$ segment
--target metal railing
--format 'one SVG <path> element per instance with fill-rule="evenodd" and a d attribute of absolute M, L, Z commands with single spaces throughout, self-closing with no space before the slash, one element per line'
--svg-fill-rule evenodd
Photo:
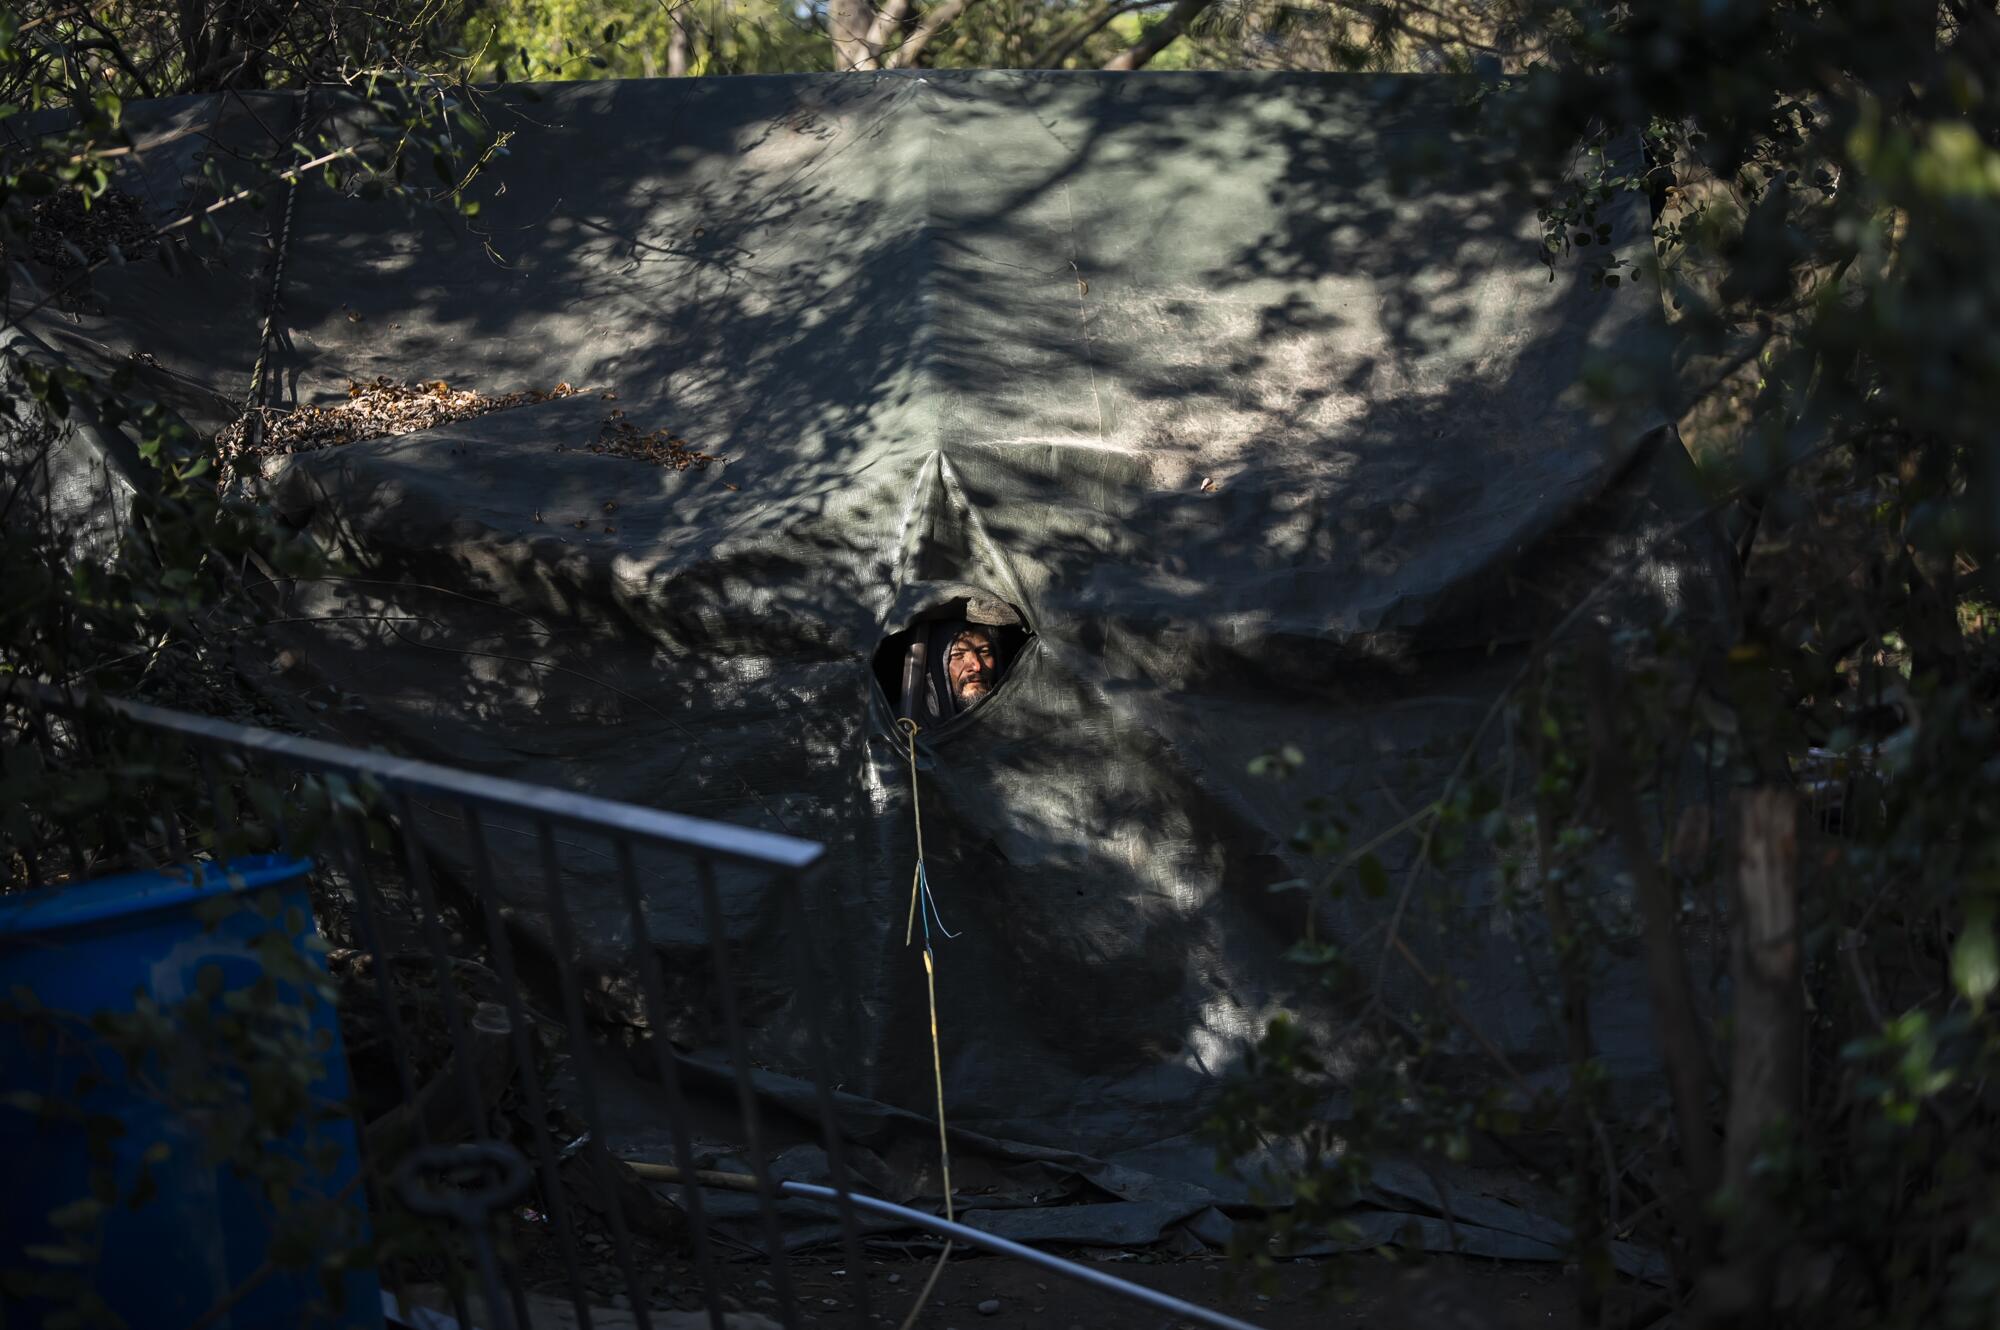
<path fill-rule="evenodd" d="M 406 1308 L 442 1289 L 461 1325 L 526 1330 L 532 1322 L 526 1264 L 558 1269 L 535 1284 L 559 1284 L 579 1326 L 589 1327 L 609 1276 L 625 1291 L 620 1313 L 649 1330 L 656 1310 L 698 1294 L 713 1330 L 724 1330 L 725 1284 L 704 1204 L 705 1186 L 754 1192 L 778 1318 L 799 1325 L 801 1303 L 788 1271 L 780 1196 L 829 1205 L 840 1217 L 851 1322 L 872 1326 L 860 1212 L 1022 1259 L 1191 1321 L 1237 1330 L 1245 1323 L 995 1236 L 853 1191 L 835 1107 L 814 964 L 799 965 L 818 1119 L 831 1187 L 774 1178 L 717 879 L 718 865 L 760 876 L 792 920 L 821 849 L 814 843 L 131 702 L 81 697 L 29 685 L 45 714 L 111 721 L 167 743 L 191 776 L 173 788 L 199 808 L 167 808 L 158 825 L 164 859 L 188 860 L 259 848 L 311 854 L 315 910 L 352 987 L 372 989 L 367 1017 L 349 992 L 341 1013 L 352 1059 L 359 1038 L 394 1066 L 388 1109 L 357 1123 L 373 1205 L 398 1207 L 430 1236 L 384 1263 L 384 1288 Z M 675 1163 L 634 1168 L 609 1150 L 594 1047 L 605 1042 L 589 1011 L 563 861 L 581 840 L 610 856 L 629 933 L 620 960 L 636 983 Z M 650 935 L 640 853 L 663 853 L 686 865 L 703 926 L 713 1001 L 734 1087 L 734 1125 L 749 1172 L 731 1178 L 702 1169 L 676 1054 L 661 953 Z M 533 1006 L 497 876 L 494 828 L 531 838 L 548 941 L 539 995 L 561 1010 L 552 1018 Z M 672 1186 L 686 1225 L 681 1252 L 633 1230 L 633 1187 Z M 673 1287 L 663 1278 L 685 1250 L 692 1255 L 693 1289 Z M 443 1026 L 428 1050 L 412 1021 L 421 1015 Z M 515 1092 L 521 1111 L 500 1122 L 494 1099 Z M 544 1069 L 547 1051 L 561 1056 L 561 1084 Z M 468 965 L 485 978 L 484 995 L 465 981 Z"/>

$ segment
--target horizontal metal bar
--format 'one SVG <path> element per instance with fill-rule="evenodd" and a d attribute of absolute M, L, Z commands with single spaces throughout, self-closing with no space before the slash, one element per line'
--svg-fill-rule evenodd
<path fill-rule="evenodd" d="M 197 740 L 248 749 L 293 766 L 326 769 L 371 777 L 390 789 L 425 792 L 606 833 L 622 834 L 683 853 L 708 855 L 738 863 L 792 870 L 807 868 L 820 858 L 824 849 L 815 842 L 546 787 L 237 724 L 122 699 L 107 697 L 93 700 L 135 724 Z M 0 688 L 0 703 L 8 693 L 28 693 L 48 708 L 79 714 L 93 701 L 74 691 L 15 677 Z"/>
<path fill-rule="evenodd" d="M 1052 1273 L 1093 1286 L 1129 1300 L 1144 1303 L 1175 1316 L 1225 1330 L 1261 1330 L 1255 1325 L 993 1234 L 914 1209 L 858 1193 L 848 1193 L 855 1207 L 898 1219 L 961 1242 L 1029 1262 Z M 786 1195 L 838 1203 L 841 1195 L 834 1188 L 788 1180 L 779 1183 L 779 1190 Z"/>

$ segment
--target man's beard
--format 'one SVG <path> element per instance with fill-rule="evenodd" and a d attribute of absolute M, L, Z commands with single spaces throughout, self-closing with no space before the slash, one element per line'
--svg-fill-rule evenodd
<path fill-rule="evenodd" d="M 969 706 L 989 695 L 991 691 L 990 681 L 980 678 L 971 678 L 956 688 L 953 695 L 960 706 Z"/>

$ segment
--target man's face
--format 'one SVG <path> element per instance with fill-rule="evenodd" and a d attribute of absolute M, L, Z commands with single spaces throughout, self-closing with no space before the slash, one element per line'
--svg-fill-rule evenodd
<path fill-rule="evenodd" d="M 968 706 L 986 697 L 991 691 L 996 681 L 998 665 L 996 648 L 992 638 L 981 630 L 974 628 L 961 633 L 952 643 L 946 654 L 945 665 L 946 676 L 955 699 L 962 706 Z"/>

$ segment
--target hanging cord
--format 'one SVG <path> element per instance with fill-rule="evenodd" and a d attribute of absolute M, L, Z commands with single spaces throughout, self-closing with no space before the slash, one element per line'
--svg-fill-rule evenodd
<path fill-rule="evenodd" d="M 917 855 L 914 869 L 909 914 L 906 924 L 906 947 L 912 940 L 920 894 L 926 886 L 922 829 L 920 791 L 918 784 L 915 740 L 919 727 L 908 717 L 897 720 L 897 725 L 906 738 Z"/>
<path fill-rule="evenodd" d="M 945 1217 L 948 1222 L 955 1222 L 944 1100 L 931 925 L 934 920 L 946 939 L 958 936 L 946 929 L 938 914 L 929 884 L 924 860 L 920 798 L 915 740 L 919 727 L 907 716 L 896 723 L 906 739 L 917 853 L 909 912 L 906 924 L 906 947 L 914 940 L 915 927 L 920 911 L 924 920 L 923 961 L 925 970 L 936 1098 Z M 947 1238 L 930 1275 L 902 1323 L 901 1330 L 911 1330 L 932 1294 L 953 1249 L 953 1240 Z"/>
<path fill-rule="evenodd" d="M 906 947 L 913 941 L 915 926 L 921 912 L 924 924 L 926 965 L 930 965 L 930 928 L 933 921 L 946 939 L 954 939 L 960 935 L 948 929 L 939 914 L 928 882 L 922 833 L 920 793 L 917 783 L 917 767 L 915 741 L 919 728 L 911 718 L 900 718 L 896 724 L 906 738 L 908 763 L 910 771 L 917 855 L 908 917 L 906 921 Z"/>
<path fill-rule="evenodd" d="M 269 355 L 281 300 L 283 277 L 296 203 L 300 188 L 300 175 L 294 172 L 289 181 L 285 206 L 277 238 L 269 296 L 260 334 L 258 352 L 252 371 L 249 389 L 244 405 L 244 441 L 246 448 L 253 448 L 261 442 L 264 420 L 263 398 Z M 298 125 L 301 138 L 309 123 L 312 88 L 307 88 L 300 99 Z"/>

